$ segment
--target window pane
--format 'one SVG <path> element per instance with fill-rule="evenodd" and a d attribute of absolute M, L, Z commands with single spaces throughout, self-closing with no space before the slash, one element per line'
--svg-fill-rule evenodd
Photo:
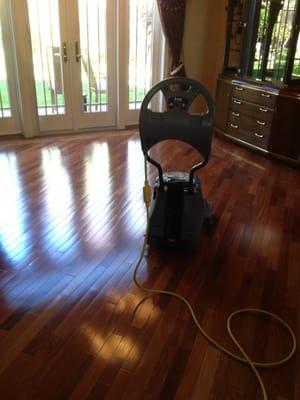
<path fill-rule="evenodd" d="M 292 75 L 292 79 L 300 79 L 300 35 L 298 35 L 297 46 L 295 55 L 293 68 Z"/>
<path fill-rule="evenodd" d="M 59 18 L 58 0 L 28 0 L 28 5 L 33 56 L 35 84 L 38 108 L 39 115 L 56 115 L 65 113 L 64 87 L 63 86 L 61 46 Z"/>
<path fill-rule="evenodd" d="M 9 117 L 11 117 L 11 109 L 9 95 L 7 77 L 6 65 L 5 60 L 3 44 L 2 33 L 1 18 L 0 20 L 0 118 Z"/>
<path fill-rule="evenodd" d="M 78 51 L 81 55 L 81 81 L 82 87 L 83 109 L 86 112 L 103 112 L 107 111 L 108 104 L 107 81 L 107 29 L 106 25 L 107 9 L 107 4 L 106 0 L 78 0 L 80 29 L 80 47 L 78 44 Z"/>
<path fill-rule="evenodd" d="M 146 93 L 150 89 L 152 78 L 152 65 L 153 25 L 153 14 L 154 0 L 130 0 L 130 21 L 129 25 L 130 29 L 129 73 L 129 109 L 136 110 L 140 108 L 143 99 Z"/>
<path fill-rule="evenodd" d="M 269 0 L 262 0 L 260 13 L 259 24 L 256 46 L 255 58 L 253 68 L 253 77 L 264 81 L 268 81 L 276 84 L 282 84 L 284 80 L 287 66 L 287 61 L 291 38 L 293 21 L 295 16 L 296 8 L 296 0 L 285 0 L 281 2 L 276 2 Z"/>

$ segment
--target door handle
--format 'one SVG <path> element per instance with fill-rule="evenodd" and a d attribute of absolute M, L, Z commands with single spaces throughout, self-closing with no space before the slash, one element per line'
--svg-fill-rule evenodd
<path fill-rule="evenodd" d="M 80 62 L 82 56 L 80 52 L 80 48 L 79 43 L 78 41 L 75 41 L 75 54 L 76 62 Z"/>
<path fill-rule="evenodd" d="M 66 42 L 63 42 L 63 47 L 62 45 L 63 51 L 63 60 L 66 64 L 68 61 L 67 50 L 67 46 Z"/>

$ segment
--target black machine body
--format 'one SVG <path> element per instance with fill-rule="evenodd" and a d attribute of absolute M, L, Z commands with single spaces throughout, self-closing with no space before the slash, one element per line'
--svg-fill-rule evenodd
<path fill-rule="evenodd" d="M 160 244 L 182 248 L 192 248 L 196 246 L 200 237 L 203 224 L 212 217 L 212 205 L 202 195 L 200 178 L 194 173 L 199 169 L 204 167 L 207 163 L 209 158 L 213 131 L 213 101 L 206 89 L 199 82 L 185 78 L 169 78 L 155 85 L 146 95 L 141 108 L 139 125 L 142 149 L 148 161 L 158 169 L 158 176 L 154 184 L 152 202 L 151 202 L 148 240 L 149 244 Z M 189 173 L 180 171 L 170 172 L 163 172 L 160 164 L 149 156 L 149 149 L 159 142 L 168 139 L 174 139 L 183 141 L 190 144 L 199 151 L 203 159 L 191 169 Z M 189 109 L 194 100 L 201 93 L 207 104 L 207 113 L 200 115 L 190 114 Z M 166 110 L 162 112 L 153 112 L 148 108 L 152 98 L 161 90 L 165 100 Z"/>
<path fill-rule="evenodd" d="M 151 205 L 149 235 L 149 244 L 167 244 L 170 246 L 185 248 L 193 248 L 197 245 L 201 232 L 204 223 L 210 219 L 212 215 L 212 206 L 202 195 L 200 179 L 197 175 L 194 178 L 191 192 L 189 182 L 189 174 L 181 172 L 168 172 L 163 174 L 164 184 L 160 185 L 159 178 L 156 179 L 153 189 L 153 197 Z"/>

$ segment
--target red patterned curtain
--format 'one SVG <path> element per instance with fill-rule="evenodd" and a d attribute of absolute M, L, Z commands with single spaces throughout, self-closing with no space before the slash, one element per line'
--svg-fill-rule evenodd
<path fill-rule="evenodd" d="M 185 71 L 183 63 L 181 59 L 181 55 L 182 49 L 184 28 L 185 16 L 186 0 L 157 0 L 160 16 L 161 22 L 168 46 L 170 50 L 172 59 L 171 66 L 171 76 L 185 76 Z"/>

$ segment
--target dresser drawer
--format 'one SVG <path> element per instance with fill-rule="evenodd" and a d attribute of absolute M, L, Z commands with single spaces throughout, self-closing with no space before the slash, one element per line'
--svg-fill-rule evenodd
<path fill-rule="evenodd" d="M 269 135 L 265 135 L 257 132 L 247 130 L 242 128 L 237 125 L 230 122 L 228 124 L 227 130 L 228 134 L 229 134 L 234 137 L 264 149 L 268 148 Z"/>
<path fill-rule="evenodd" d="M 249 117 L 240 113 L 234 111 L 230 111 L 229 118 L 229 123 L 232 123 L 233 125 L 237 125 L 241 128 L 246 130 L 254 132 L 268 136 L 270 132 L 271 124 L 271 123 L 265 120 L 258 118 Z"/>
<path fill-rule="evenodd" d="M 233 90 L 232 95 L 236 98 L 245 100 L 249 102 L 256 103 L 259 105 L 266 106 L 264 107 L 274 108 L 275 106 L 277 96 L 273 93 L 254 88 L 250 88 L 243 86 L 234 84 L 233 86 Z"/>
<path fill-rule="evenodd" d="M 271 122 L 273 117 L 273 110 L 269 108 L 259 105 L 253 104 L 246 102 L 243 100 L 235 98 L 231 98 L 231 108 L 230 113 L 234 112 L 243 115 L 268 122 Z"/>

